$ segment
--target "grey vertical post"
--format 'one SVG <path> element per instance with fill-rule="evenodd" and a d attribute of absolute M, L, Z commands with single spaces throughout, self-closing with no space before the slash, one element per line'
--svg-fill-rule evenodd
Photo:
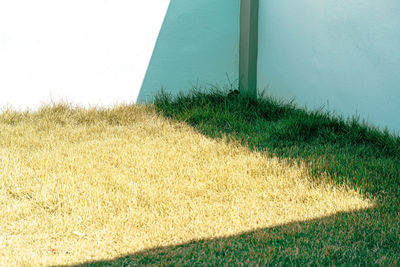
<path fill-rule="evenodd" d="M 240 33 L 239 56 L 239 89 L 241 94 L 253 98 L 257 98 L 257 67 L 258 45 L 258 22 L 259 4 L 259 0 L 241 0 L 240 15 Z"/>

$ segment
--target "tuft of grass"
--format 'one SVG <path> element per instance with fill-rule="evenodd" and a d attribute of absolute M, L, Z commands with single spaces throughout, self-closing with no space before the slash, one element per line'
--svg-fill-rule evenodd
<path fill-rule="evenodd" d="M 257 101 L 219 93 L 196 93 L 174 99 L 161 94 L 151 106 L 124 105 L 109 109 L 85 109 L 65 104 L 45 106 L 37 112 L 16 112 L 9 109 L 0 115 L 0 241 L 0 265 L 34 266 L 75 264 L 97 266 L 173 265 L 340 264 L 398 264 L 399 258 L 398 153 L 391 145 L 399 140 L 395 137 L 346 122 L 325 123 L 327 129 L 339 127 L 335 132 L 344 139 L 336 144 L 333 137 L 325 140 L 323 132 L 317 128 L 315 120 L 296 122 L 294 118 L 307 118 L 307 113 L 290 104 L 264 100 Z M 346 140 L 341 127 L 359 127 L 363 136 Z M 296 131 L 304 136 L 293 135 L 285 141 L 284 132 L 301 123 Z M 383 140 L 374 139 L 373 135 L 383 135 Z M 386 181 L 379 185 L 379 179 Z"/>

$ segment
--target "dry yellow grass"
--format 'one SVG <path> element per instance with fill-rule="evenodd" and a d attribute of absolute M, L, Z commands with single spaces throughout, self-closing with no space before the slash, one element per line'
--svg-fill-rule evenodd
<path fill-rule="evenodd" d="M 305 167 L 291 165 L 277 159 L 270 159 L 237 144 L 204 137 L 185 124 L 171 121 L 156 115 L 152 107 L 136 106 L 123 106 L 108 110 L 95 110 L 71 109 L 63 104 L 33 113 L 4 112 L 0 118 L 0 265 L 45 265 L 78 263 L 90 260 L 109 259 L 148 248 L 181 243 L 196 239 L 226 236 L 263 227 L 268 227 L 327 216 L 338 212 L 369 208 L 374 203 L 350 188 L 335 186 L 326 182 L 314 183 Z"/>

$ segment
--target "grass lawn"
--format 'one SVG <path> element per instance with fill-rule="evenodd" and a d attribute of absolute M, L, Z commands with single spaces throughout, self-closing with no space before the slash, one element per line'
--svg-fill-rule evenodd
<path fill-rule="evenodd" d="M 5 111 L 0 116 L 0 265 L 36 266 L 41 265 L 168 265 L 309 264 L 400 265 L 400 137 L 361 124 L 356 120 L 347 121 L 319 112 L 307 112 L 292 105 L 267 98 L 255 101 L 221 92 L 205 93 L 198 92 L 177 98 L 160 95 L 152 106 L 128 105 L 107 109 L 84 109 L 62 104 L 47 106 L 36 112 Z"/>

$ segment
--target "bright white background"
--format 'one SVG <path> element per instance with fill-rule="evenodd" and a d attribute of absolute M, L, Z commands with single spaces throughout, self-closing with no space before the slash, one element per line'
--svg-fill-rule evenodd
<path fill-rule="evenodd" d="M 164 0 L 0 0 L 0 108 L 11 107 L 15 109 L 35 109 L 45 103 L 62 100 L 85 106 L 108 106 L 120 103 L 130 103 L 136 100 L 170 1 Z"/>

